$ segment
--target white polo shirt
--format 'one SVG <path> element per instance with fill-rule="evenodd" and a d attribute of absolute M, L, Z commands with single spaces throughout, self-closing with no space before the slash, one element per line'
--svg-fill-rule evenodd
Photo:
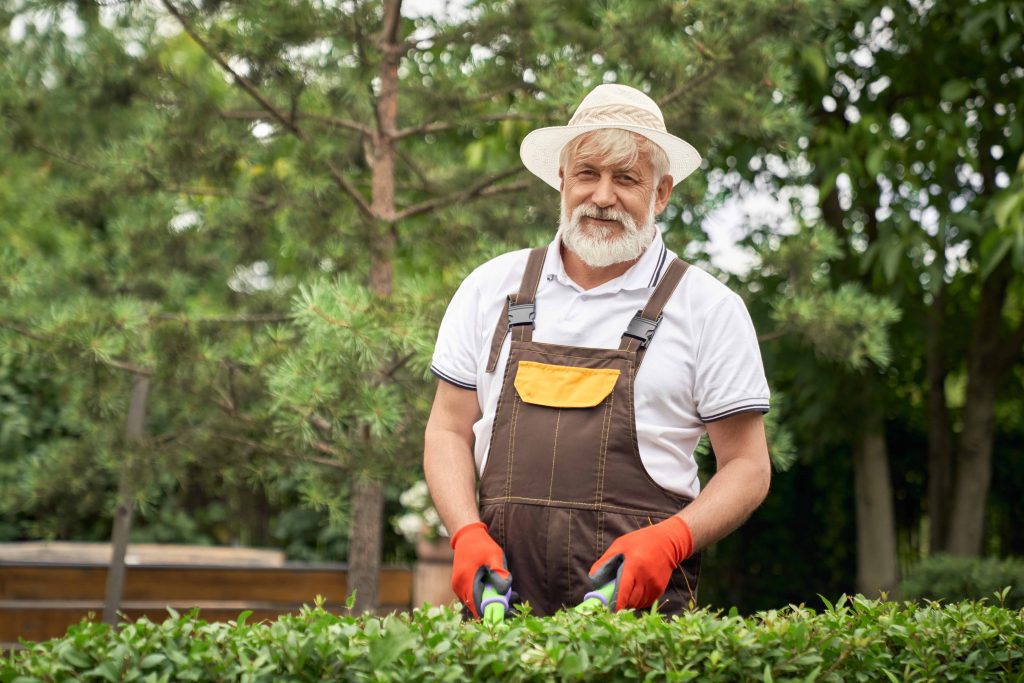
<path fill-rule="evenodd" d="M 749 411 L 768 412 L 769 392 L 754 328 L 742 299 L 710 274 L 691 264 L 670 299 L 635 380 L 635 413 L 640 459 L 652 478 L 665 489 L 694 498 L 700 488 L 693 452 L 705 429 L 705 423 Z M 492 427 L 511 341 L 506 337 L 495 373 L 486 372 L 492 337 L 507 295 L 518 291 L 529 251 L 525 249 L 500 256 L 480 266 L 465 279 L 453 297 L 440 326 L 431 369 L 442 380 L 476 392 L 482 416 L 474 425 L 476 466 L 481 474 L 486 466 Z M 585 291 L 566 275 L 556 239 L 549 245 L 536 300 L 534 342 L 617 349 L 623 332 L 636 312 L 646 304 L 673 253 L 667 250 L 659 234 L 637 263 L 620 277 Z"/>

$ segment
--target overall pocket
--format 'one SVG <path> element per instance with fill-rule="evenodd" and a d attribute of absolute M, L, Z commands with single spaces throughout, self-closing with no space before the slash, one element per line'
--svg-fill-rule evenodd
<path fill-rule="evenodd" d="M 514 381 L 516 391 L 523 402 L 555 408 L 591 408 L 597 406 L 611 394 L 620 374 L 620 370 L 605 368 L 586 368 L 556 365 L 524 360 L 520 361 Z"/>

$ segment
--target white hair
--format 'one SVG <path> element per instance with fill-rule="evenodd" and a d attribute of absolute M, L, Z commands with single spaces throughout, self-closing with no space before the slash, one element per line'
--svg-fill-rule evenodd
<path fill-rule="evenodd" d="M 654 187 L 669 170 L 669 159 L 662 148 L 644 136 L 627 130 L 615 128 L 603 128 L 575 137 L 561 149 L 559 160 L 560 168 L 565 171 L 569 159 L 601 159 L 606 163 L 626 168 L 634 166 L 641 157 L 650 161 L 654 176 Z"/>

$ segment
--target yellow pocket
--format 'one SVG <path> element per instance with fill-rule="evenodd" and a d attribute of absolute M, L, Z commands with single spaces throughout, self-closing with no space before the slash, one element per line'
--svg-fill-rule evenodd
<path fill-rule="evenodd" d="M 514 383 L 515 387 L 523 402 L 557 408 L 585 408 L 597 406 L 611 393 L 620 373 L 619 369 L 593 369 L 545 364 L 531 361 L 520 361 Z"/>

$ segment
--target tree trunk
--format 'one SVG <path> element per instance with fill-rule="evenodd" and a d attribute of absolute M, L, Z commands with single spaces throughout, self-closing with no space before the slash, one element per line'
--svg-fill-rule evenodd
<path fill-rule="evenodd" d="M 137 489 L 141 462 L 144 454 L 140 452 L 145 437 L 145 425 L 150 385 L 150 377 L 135 373 L 131 400 L 125 428 L 125 456 L 120 473 L 117 504 L 114 517 L 111 543 L 112 552 L 108 568 L 104 606 L 103 622 L 110 625 L 116 625 L 123 593 L 125 573 L 125 557 L 132 524 L 135 493 Z"/>
<path fill-rule="evenodd" d="M 954 469 L 952 427 L 945 392 L 945 382 L 948 372 L 943 354 L 943 341 L 946 293 L 945 285 L 941 283 L 928 312 L 926 345 L 927 373 L 927 412 L 928 473 L 927 509 L 929 524 L 929 554 L 948 552 L 948 546 Z"/>
<path fill-rule="evenodd" d="M 383 512 L 384 506 L 383 486 L 381 482 L 357 476 L 353 482 L 351 503 L 353 512 L 351 522 L 349 549 L 348 590 L 355 591 L 354 610 L 358 613 L 375 612 L 378 606 L 379 582 Z"/>
<path fill-rule="evenodd" d="M 403 52 L 399 38 L 401 0 L 388 0 L 385 5 L 383 25 L 378 44 L 381 54 L 378 75 L 380 84 L 375 104 L 376 124 L 372 148 L 372 193 L 371 212 L 378 222 L 373 225 L 373 259 L 369 276 L 369 289 L 377 297 L 386 301 L 393 293 L 393 257 L 395 246 L 394 220 L 395 214 L 394 140 L 397 120 L 398 71 Z M 380 482 L 357 475 L 353 482 L 352 511 L 349 551 L 349 591 L 356 590 L 355 609 L 360 612 L 377 610 L 378 578 L 381 561 L 381 540 L 383 524 L 383 488 Z M 368 452 L 373 452 L 372 440 L 367 431 L 365 439 Z"/>
<path fill-rule="evenodd" d="M 854 466 L 857 536 L 857 590 L 868 597 L 875 597 L 882 591 L 891 599 L 897 597 L 899 579 L 897 561 L 895 527 L 892 499 L 893 495 L 890 474 L 887 449 L 881 417 L 873 417 L 865 424 L 864 431 L 854 446 Z"/>
<path fill-rule="evenodd" d="M 1001 346 L 1002 311 L 1010 278 L 1009 258 L 983 283 L 975 328 L 967 358 L 967 386 L 963 418 L 963 428 L 957 449 L 956 472 L 950 517 L 950 532 L 948 550 L 952 554 L 974 556 L 981 555 L 984 527 L 984 518 L 991 477 L 991 459 L 995 425 L 994 420 L 996 386 L 1003 369 L 997 359 L 1006 357 Z"/>

